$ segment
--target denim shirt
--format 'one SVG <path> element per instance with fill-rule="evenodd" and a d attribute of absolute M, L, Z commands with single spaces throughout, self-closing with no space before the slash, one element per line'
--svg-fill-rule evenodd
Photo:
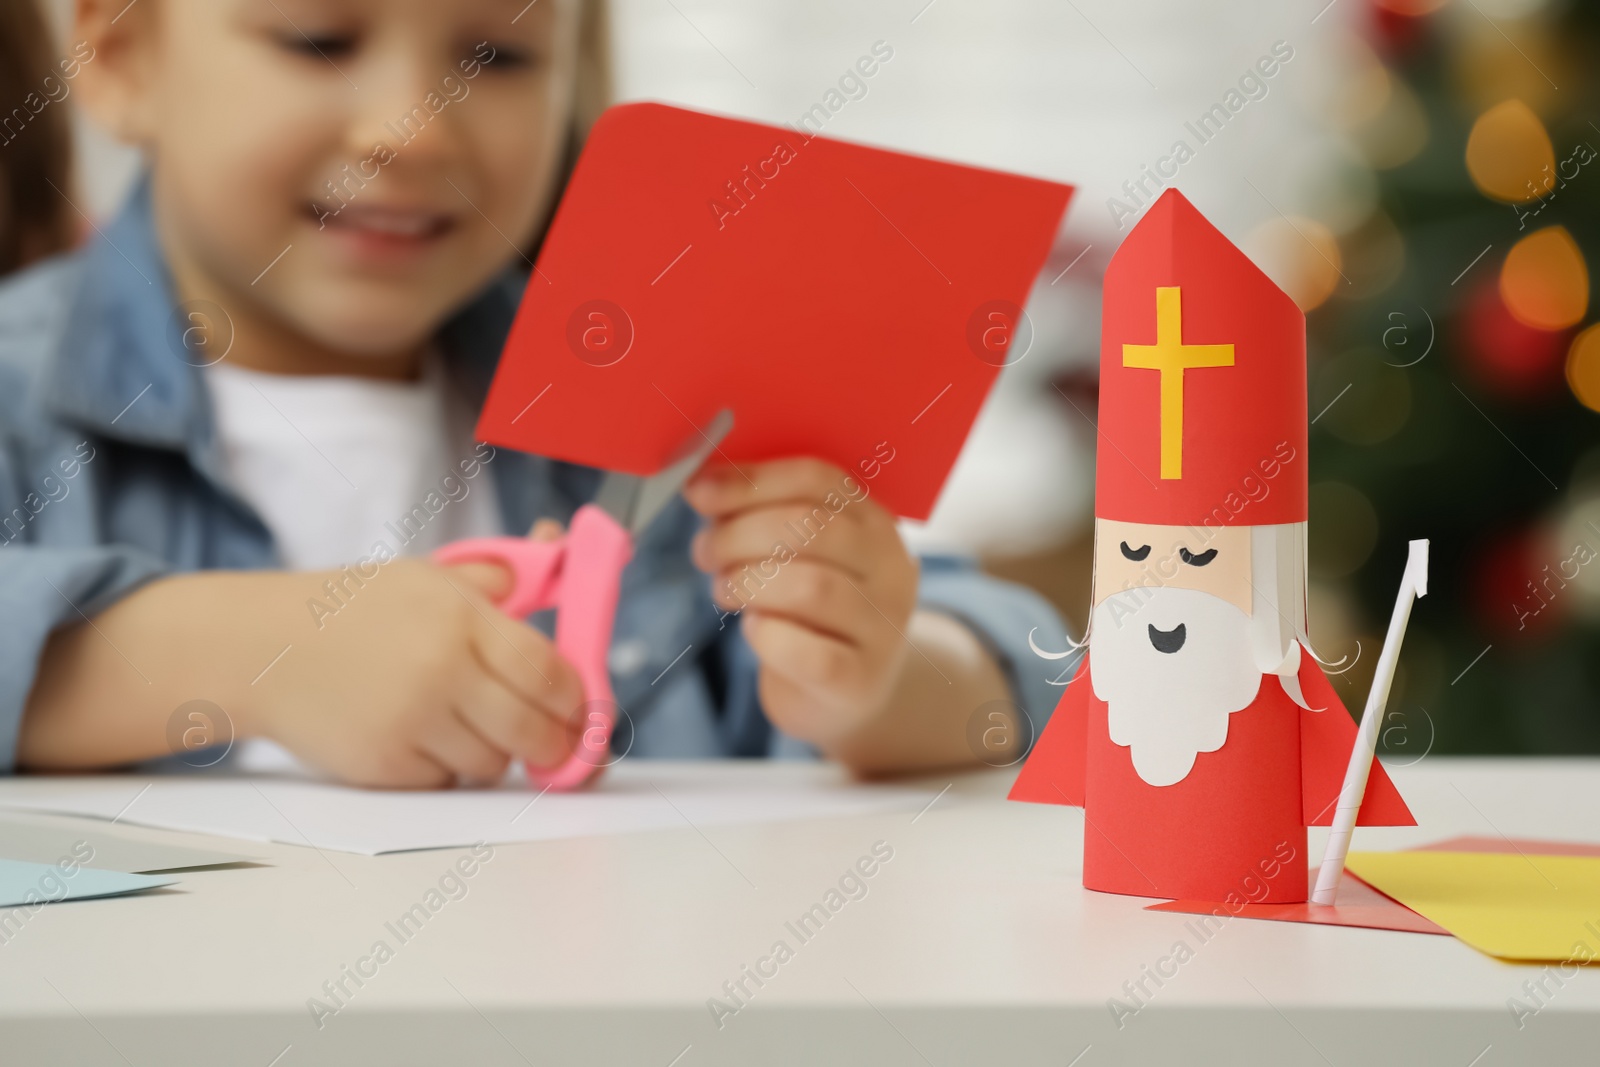
<path fill-rule="evenodd" d="M 272 536 L 260 517 L 226 485 L 208 395 L 181 337 L 183 328 L 154 226 L 147 185 L 140 185 L 113 223 L 78 251 L 31 268 L 0 283 L 0 619 L 0 772 L 14 770 L 19 726 L 43 646 L 53 630 L 91 618 L 142 584 L 179 571 L 281 567 Z M 643 534 L 624 576 L 609 664 L 622 717 L 613 745 L 633 756 L 684 758 L 814 756 L 814 749 L 774 730 L 762 712 L 757 691 L 757 662 L 733 617 L 724 617 L 711 600 L 709 580 L 692 565 L 687 547 L 700 522 L 680 498 Z M 1062 625 L 1046 603 L 1031 592 L 982 575 L 968 560 L 923 558 L 919 605 L 957 617 L 973 630 L 1006 670 L 1015 700 L 1040 730 L 1055 701 L 1046 667 L 1026 647 L 1031 629 L 1059 635 Z M 565 521 L 596 492 L 600 471 L 500 449 L 491 462 L 505 528 L 524 531 L 540 516 Z M 522 278 L 508 274 L 442 328 L 438 341 L 454 385 L 475 407 L 480 407 L 519 300 Z"/>

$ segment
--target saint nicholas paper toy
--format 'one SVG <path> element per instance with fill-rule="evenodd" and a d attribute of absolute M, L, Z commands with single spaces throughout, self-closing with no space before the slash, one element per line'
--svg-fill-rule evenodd
<path fill-rule="evenodd" d="M 1009 795 L 1016 800 L 1084 808 L 1083 884 L 1090 889 L 1138 896 L 1223 901 L 1231 894 L 1263 903 L 1307 900 L 1306 826 L 1329 824 L 1358 729 L 1312 651 L 1306 623 L 1307 419 L 1305 319 L 1294 303 L 1180 194 L 1168 189 L 1131 232 L 1111 261 L 1104 284 L 1095 503 L 1094 584 L 1086 653 Z M 1373 765 L 1358 825 L 1413 825 L 1411 814 L 1381 766 Z"/>

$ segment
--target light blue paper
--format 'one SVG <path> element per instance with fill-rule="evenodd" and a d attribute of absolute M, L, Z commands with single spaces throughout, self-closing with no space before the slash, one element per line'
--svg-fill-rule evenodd
<path fill-rule="evenodd" d="M 79 866 L 69 861 L 58 865 L 0 859 L 0 907 L 10 908 L 71 900 L 117 896 L 173 884 L 178 880 L 166 877 L 132 874 Z"/>

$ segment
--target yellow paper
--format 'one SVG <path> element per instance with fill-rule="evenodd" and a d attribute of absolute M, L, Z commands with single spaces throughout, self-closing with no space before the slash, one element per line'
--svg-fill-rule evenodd
<path fill-rule="evenodd" d="M 1411 851 L 1386 853 L 1351 852 L 1346 868 L 1368 883 L 1446 929 L 1461 940 L 1490 955 L 1512 960 L 1585 963 L 1600 958 L 1600 857 L 1508 853 Z"/>

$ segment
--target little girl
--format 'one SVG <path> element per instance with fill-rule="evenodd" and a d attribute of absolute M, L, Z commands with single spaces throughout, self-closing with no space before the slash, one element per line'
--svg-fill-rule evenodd
<path fill-rule="evenodd" d="M 426 554 L 453 538 L 529 530 L 547 537 L 596 491 L 597 471 L 474 444 L 470 433 L 542 230 L 583 133 L 605 96 L 604 13 L 595 0 L 140 0 L 79 0 L 74 34 L 93 52 L 76 79 L 79 97 L 97 123 L 142 149 L 148 168 L 121 213 L 78 252 L 20 273 L 0 288 L 0 599 L 8 623 L 0 647 L 0 768 L 110 767 L 171 752 L 174 715 L 196 698 L 219 706 L 237 736 L 271 738 L 321 770 L 356 784 L 421 787 L 496 780 L 514 758 L 550 766 L 569 753 L 584 696 L 576 675 L 541 631 L 494 608 L 509 576 L 493 566 L 440 568 Z M 1024 667 L 1029 630 L 1060 628 L 1042 600 L 951 560 L 912 560 L 887 513 L 870 500 L 840 515 L 742 614 L 741 625 L 718 627 L 722 612 L 743 606 L 726 577 L 765 557 L 783 525 L 837 488 L 843 472 L 800 456 L 738 471 L 708 469 L 645 535 L 626 574 L 610 664 L 626 724 L 615 743 L 642 757 L 824 755 L 865 773 L 964 763 L 995 752 L 968 744 L 968 723 L 999 701 L 1018 703 L 1039 723 L 1053 701 L 1042 670 Z"/>

